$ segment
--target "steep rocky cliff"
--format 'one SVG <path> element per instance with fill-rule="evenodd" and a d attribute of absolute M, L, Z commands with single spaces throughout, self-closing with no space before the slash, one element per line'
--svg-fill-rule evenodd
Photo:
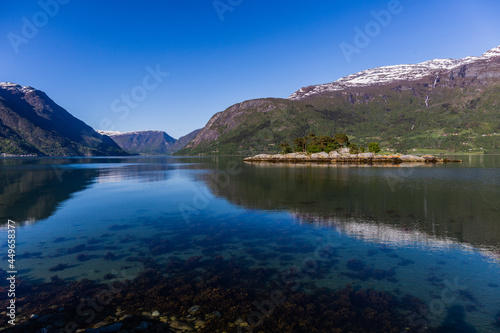
<path fill-rule="evenodd" d="M 64 109 L 58 105 L 43 92 L 30 87 L 25 87 L 12 83 L 0 83 L 0 153 L 17 155 L 28 154 L 54 156 L 94 156 L 127 155 L 113 140 L 96 132 L 82 121 L 76 118 Z"/>

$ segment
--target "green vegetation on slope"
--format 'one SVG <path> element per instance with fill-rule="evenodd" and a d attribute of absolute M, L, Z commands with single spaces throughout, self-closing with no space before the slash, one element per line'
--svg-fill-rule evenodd
<path fill-rule="evenodd" d="M 276 153 L 280 151 L 279 143 L 286 142 L 292 144 L 294 139 L 312 133 L 322 136 L 331 136 L 335 133 L 348 133 L 361 146 L 365 147 L 371 142 L 379 142 L 381 147 L 403 153 L 417 149 L 441 149 L 453 152 L 480 152 L 491 153 L 500 152 L 500 119 L 499 114 L 500 104 L 500 88 L 499 84 L 488 87 L 483 86 L 437 87 L 430 94 L 429 87 L 418 84 L 411 88 L 370 87 L 363 93 L 340 92 L 326 96 L 316 96 L 300 101 L 277 99 L 263 99 L 242 103 L 237 113 L 230 108 L 209 127 L 219 135 L 215 140 L 202 141 L 197 146 L 189 145 L 178 154 L 249 155 L 259 153 Z M 424 103 L 427 95 L 430 95 L 428 106 Z M 245 103 L 250 104 L 245 108 Z"/>

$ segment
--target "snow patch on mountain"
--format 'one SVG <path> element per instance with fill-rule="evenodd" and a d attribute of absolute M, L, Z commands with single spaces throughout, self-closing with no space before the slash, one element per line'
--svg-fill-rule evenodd
<path fill-rule="evenodd" d="M 97 130 L 95 131 L 102 135 L 106 135 L 112 137 L 112 136 L 129 135 L 135 135 L 147 133 L 164 133 L 163 131 L 155 130 L 149 130 L 139 131 L 127 132 L 113 131 Z"/>
<path fill-rule="evenodd" d="M 37 90 L 30 86 L 21 86 L 21 85 L 10 82 L 0 82 L 0 88 L 2 88 L 11 91 L 17 90 L 17 91 L 25 93 L 31 92 Z"/>
<path fill-rule="evenodd" d="M 497 47 L 492 49 L 483 54 L 480 58 L 482 58 L 486 59 L 500 57 L 500 46 Z"/>
<path fill-rule="evenodd" d="M 157 130 L 143 130 L 145 131 L 140 131 L 126 132 L 118 134 L 116 135 L 136 135 L 150 133 L 164 133 L 163 131 Z"/>
<path fill-rule="evenodd" d="M 97 130 L 95 131 L 102 135 L 106 135 L 111 137 L 111 136 L 123 134 L 123 132 L 117 131 L 109 131 L 101 130 Z"/>
<path fill-rule="evenodd" d="M 478 61 L 486 61 L 495 58 L 500 57 L 500 46 L 488 51 L 478 58 L 472 56 L 460 59 L 435 59 L 416 64 L 387 66 L 370 69 L 344 77 L 334 82 L 301 88 L 289 97 L 290 100 L 299 100 L 309 96 L 327 92 L 331 92 L 340 91 L 349 88 L 356 88 L 374 85 L 383 85 L 398 81 L 415 81 L 429 76 L 436 77 L 439 73 L 449 71 L 462 66 Z"/>

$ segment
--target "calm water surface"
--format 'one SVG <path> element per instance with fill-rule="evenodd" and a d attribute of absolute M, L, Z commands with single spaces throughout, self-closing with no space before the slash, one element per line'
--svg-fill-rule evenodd
<path fill-rule="evenodd" d="M 410 294 L 423 300 L 429 308 L 425 318 L 433 328 L 448 324 L 467 328 L 467 332 L 496 332 L 495 320 L 500 311 L 500 156 L 458 156 L 465 161 L 461 164 L 405 166 L 394 167 L 364 166 L 246 164 L 236 157 L 178 158 L 173 157 L 30 159 L 0 159 L 0 212 L 2 227 L 0 236 L 7 240 L 5 224 L 9 218 L 17 222 L 17 268 L 22 279 L 35 283 L 48 282 L 53 275 L 69 280 L 89 279 L 104 282 L 133 278 L 146 269 L 146 264 L 133 258 L 153 258 L 159 265 L 166 265 L 173 260 L 201 260 L 198 269 L 203 270 L 204 258 L 232 258 L 250 268 L 265 268 L 284 273 L 297 269 L 307 272 L 294 282 L 302 290 L 311 292 L 323 287 L 334 289 L 350 284 L 355 288 L 370 288 L 398 295 Z M 281 274 L 272 274 L 261 288 L 289 283 Z M 325 261 L 318 251 L 327 246 L 335 258 Z M 2 246 L 6 254 L 7 244 L 2 241 Z"/>

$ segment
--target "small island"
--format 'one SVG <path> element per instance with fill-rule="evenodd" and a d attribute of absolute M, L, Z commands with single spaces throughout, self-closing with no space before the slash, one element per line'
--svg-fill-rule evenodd
<path fill-rule="evenodd" d="M 282 151 L 280 154 L 261 154 L 251 157 L 246 157 L 243 161 L 250 162 L 293 163 L 335 163 L 368 164 L 381 163 L 390 164 L 413 163 L 437 163 L 462 162 L 462 160 L 455 160 L 428 155 L 421 156 L 400 154 L 380 154 L 381 150 L 378 143 L 372 142 L 368 144 L 368 153 L 365 148 L 349 141 L 349 138 L 344 134 L 337 134 L 333 137 L 327 136 L 317 136 L 312 133 L 307 136 L 295 139 L 293 148 L 286 142 L 279 144 Z"/>

